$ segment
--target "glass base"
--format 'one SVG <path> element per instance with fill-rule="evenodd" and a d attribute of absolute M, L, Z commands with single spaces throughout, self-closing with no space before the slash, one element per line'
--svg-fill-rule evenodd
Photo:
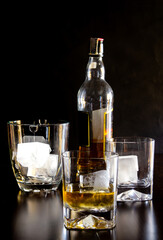
<path fill-rule="evenodd" d="M 114 228 L 116 224 L 115 211 L 112 210 L 104 212 L 98 212 L 94 211 L 90 212 L 86 211 L 79 211 L 73 210 L 65 207 L 63 208 L 64 212 L 64 224 L 67 229 L 86 229 L 105 230 Z"/>
<path fill-rule="evenodd" d="M 144 201 L 151 200 L 152 198 L 152 194 L 149 194 L 143 193 L 139 191 L 137 191 L 133 189 L 126 191 L 124 191 L 121 193 L 117 195 L 117 201 Z"/>
<path fill-rule="evenodd" d="M 40 184 L 41 183 L 37 184 L 36 183 L 34 184 L 30 184 L 32 183 L 28 184 L 30 183 L 20 182 L 18 180 L 18 185 L 21 190 L 27 192 L 39 192 L 41 191 L 48 192 L 57 190 L 60 183 L 60 182 L 56 183 L 42 184 L 44 183 Z"/>

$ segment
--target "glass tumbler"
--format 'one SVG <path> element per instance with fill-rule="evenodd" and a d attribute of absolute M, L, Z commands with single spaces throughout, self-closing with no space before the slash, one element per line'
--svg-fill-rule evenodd
<path fill-rule="evenodd" d="M 110 229 L 116 226 L 116 210 L 117 188 L 117 173 L 118 155 L 114 153 L 109 152 L 105 152 L 96 156 L 90 152 L 74 151 L 68 151 L 62 154 L 63 166 L 63 204 L 64 224 L 67 229 Z"/>
<path fill-rule="evenodd" d="M 154 152 L 155 140 L 151 138 L 139 137 L 116 137 L 111 144 L 111 149 L 119 154 L 118 178 L 118 190 L 117 201 L 142 201 L 151 200 L 153 196 L 153 181 L 154 159 Z"/>
<path fill-rule="evenodd" d="M 46 121 L 42 124 L 40 120 L 37 124 L 35 123 L 24 123 L 20 120 L 17 121 L 12 121 L 8 122 L 8 133 L 9 145 L 10 157 L 13 170 L 16 179 L 19 186 L 21 190 L 28 192 L 32 191 L 37 192 L 41 190 L 45 191 L 56 190 L 61 182 L 62 174 L 61 154 L 68 149 L 69 124 L 68 122 L 50 123 Z"/>

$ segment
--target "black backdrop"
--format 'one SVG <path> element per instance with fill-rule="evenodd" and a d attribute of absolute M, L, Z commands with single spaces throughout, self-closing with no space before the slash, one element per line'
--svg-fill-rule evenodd
<path fill-rule="evenodd" d="M 7 5 L 2 8 L 3 15 L 2 18 L 1 41 L 2 56 L 1 97 L 0 95 L 1 109 L 0 127 L 2 152 L 8 153 L 6 122 L 10 120 L 23 119 L 27 120 L 40 119 L 64 119 L 70 121 L 71 126 L 70 131 L 70 148 L 77 148 L 77 125 L 76 98 L 77 92 L 85 78 L 85 69 L 88 61 L 89 41 L 90 37 L 104 37 L 104 61 L 106 72 L 106 81 L 110 84 L 113 89 L 115 98 L 114 105 L 114 136 L 149 136 L 156 139 L 156 152 L 159 153 L 163 152 L 163 1 L 156 0 L 126 1 L 118 1 L 108 1 L 107 5 L 96 1 L 90 3 L 90 4 L 78 1 L 72 4 L 68 2 L 57 2 L 53 5 L 46 5 L 39 2 L 34 5 L 21 4 Z M 3 164 L 10 165 L 9 161 L 5 159 L 1 159 Z"/>

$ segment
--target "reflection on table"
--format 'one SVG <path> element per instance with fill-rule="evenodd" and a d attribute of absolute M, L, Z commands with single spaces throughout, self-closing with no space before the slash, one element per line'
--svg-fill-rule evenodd
<path fill-rule="evenodd" d="M 17 196 L 17 208 L 13 220 L 13 235 L 14 239 L 20 239 L 27 240 L 25 239 L 36 240 L 48 239 L 63 240 L 84 240 L 91 239 L 95 240 L 104 239 L 109 239 L 113 240 L 118 239 L 133 239 L 146 239 L 150 240 L 157 239 L 157 237 L 159 230 L 158 228 L 152 201 L 141 202 L 125 203 L 118 203 L 117 212 L 117 224 L 115 228 L 111 230 L 106 231 L 84 230 L 67 230 L 63 225 L 62 195 L 59 189 L 58 191 L 50 193 L 24 193 L 20 191 Z"/>
<path fill-rule="evenodd" d="M 14 237 L 17 239 L 44 239 L 49 239 L 53 236 L 62 236 L 62 200 L 61 196 L 60 191 L 52 192 L 50 194 L 44 193 L 36 193 L 38 194 L 30 193 L 24 193 L 19 191 L 17 198 L 18 204 L 17 210 L 15 214 L 13 226 L 14 230 Z"/>

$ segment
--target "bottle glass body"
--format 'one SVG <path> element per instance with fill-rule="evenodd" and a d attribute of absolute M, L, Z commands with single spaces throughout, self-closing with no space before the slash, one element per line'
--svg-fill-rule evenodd
<path fill-rule="evenodd" d="M 103 151 L 108 150 L 108 141 L 112 138 L 113 130 L 112 124 L 113 120 L 113 93 L 112 89 L 109 84 L 105 80 L 105 71 L 103 63 L 102 56 L 98 55 L 96 56 L 90 55 L 87 67 L 86 78 L 84 82 L 80 88 L 78 92 L 77 98 L 79 126 L 78 125 L 79 131 L 79 143 L 80 149 L 84 150 L 89 148 L 94 151 Z"/>

